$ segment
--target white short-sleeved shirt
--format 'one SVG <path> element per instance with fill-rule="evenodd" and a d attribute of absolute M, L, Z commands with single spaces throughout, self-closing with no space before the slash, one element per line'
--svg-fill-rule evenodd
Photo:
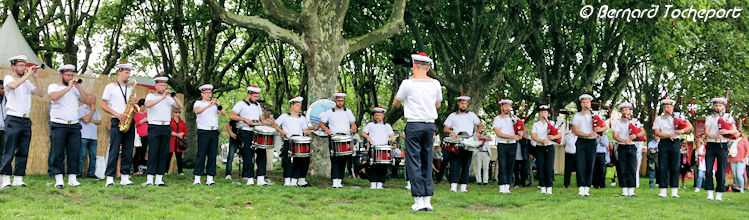
<path fill-rule="evenodd" d="M 307 121 L 305 116 L 300 115 L 296 116 L 292 116 L 288 114 L 281 114 L 275 121 L 276 125 L 280 127 L 284 131 L 287 133 L 286 138 L 290 138 L 293 135 L 303 135 L 304 130 L 308 129 Z"/>
<path fill-rule="evenodd" d="M 262 114 L 262 110 L 261 106 L 257 103 L 247 103 L 245 100 L 237 102 L 232 109 L 232 111 L 237 113 L 238 116 L 254 121 L 259 121 Z M 244 121 L 240 121 L 237 123 L 237 127 L 242 128 L 249 126 Z"/>
<path fill-rule="evenodd" d="M 132 86 L 118 85 L 118 83 L 109 83 L 105 88 L 102 95 L 102 99 L 108 102 L 107 106 L 114 111 L 121 114 L 125 111 L 127 103 L 130 101 L 129 99 L 131 95 L 134 91 Z M 114 114 L 112 117 L 114 118 Z"/>
<path fill-rule="evenodd" d="M 5 97 L 7 100 L 5 108 L 7 111 L 7 113 L 20 114 L 24 114 L 28 115 L 30 113 L 32 97 L 33 94 L 37 88 L 29 81 L 27 80 L 20 85 L 15 89 L 11 89 L 7 85 L 21 78 L 15 78 L 9 75 L 5 75 L 3 82 L 3 85 L 5 89 Z"/>
<path fill-rule="evenodd" d="M 565 135 L 564 142 L 563 142 L 565 146 L 565 153 L 574 154 L 576 153 L 576 142 L 578 137 L 571 132 L 570 132 L 566 134 Z"/>
<path fill-rule="evenodd" d="M 3 96 L 4 97 L 0 97 L 0 130 L 4 130 L 5 128 L 5 124 L 4 122 L 7 115 L 7 111 L 5 108 L 7 100 L 7 98 Z"/>
<path fill-rule="evenodd" d="M 147 119 L 149 123 L 153 123 L 170 122 L 171 118 L 171 113 L 172 107 L 175 101 L 172 97 L 168 97 L 154 105 L 149 108 L 148 109 Z M 163 95 L 151 94 L 147 94 L 145 101 L 148 102 L 154 100 L 160 99 Z"/>
<path fill-rule="evenodd" d="M 474 126 L 479 124 L 480 120 L 476 114 L 472 112 L 462 113 L 464 114 L 458 114 L 457 112 L 453 112 L 448 116 L 443 124 L 452 129 L 456 133 L 464 132 L 471 136 L 475 135 L 474 134 Z"/>
<path fill-rule="evenodd" d="M 384 123 L 380 123 L 370 122 L 361 130 L 368 135 L 372 140 L 373 142 L 370 143 L 371 146 L 386 145 L 388 144 L 388 141 L 391 135 L 395 135 L 394 134 L 393 130 L 390 124 Z"/>
<path fill-rule="evenodd" d="M 198 129 L 207 130 L 216 130 L 218 126 L 218 109 L 216 105 L 213 105 L 202 112 L 196 115 L 196 123 Z M 193 104 L 194 108 L 201 108 L 210 105 L 211 101 L 206 101 L 198 100 Z"/>
<path fill-rule="evenodd" d="M 503 116 L 499 115 L 494 118 L 494 120 L 492 126 L 494 128 L 496 128 L 500 130 L 500 132 L 506 135 L 513 135 L 515 134 L 514 129 L 514 124 L 511 116 Z M 496 141 L 497 143 L 508 144 L 512 144 L 517 142 L 513 139 L 509 139 L 503 138 L 497 135 L 496 137 Z"/>
<path fill-rule="evenodd" d="M 547 140 L 549 131 L 548 130 L 548 123 L 543 123 L 543 122 L 539 120 L 532 125 L 532 128 L 531 133 L 536 135 L 537 138 L 543 140 Z M 534 146 L 546 146 L 553 145 L 553 143 L 548 143 L 548 145 L 544 145 L 540 143 L 533 140 L 531 140 Z M 554 122 L 555 121 L 549 121 L 553 126 Z"/>
<path fill-rule="evenodd" d="M 79 108 L 78 103 L 80 95 L 79 90 L 75 87 L 70 87 L 72 88 L 60 98 L 56 101 L 52 101 L 50 105 L 50 118 L 60 119 L 66 121 L 71 121 L 79 119 L 78 108 Z M 48 95 L 65 89 L 67 86 L 54 83 L 48 86 Z"/>
<path fill-rule="evenodd" d="M 592 114 L 587 113 L 585 114 L 578 112 L 573 117 L 572 125 L 576 126 L 579 132 L 586 133 L 592 133 L 593 131 L 593 118 Z"/>
<path fill-rule="evenodd" d="M 705 122 L 706 132 L 714 136 L 720 136 L 721 138 L 717 140 L 711 138 L 707 138 L 708 143 L 709 142 L 726 142 L 729 140 L 728 139 L 719 134 L 719 131 L 720 127 L 718 123 L 718 119 L 722 117 L 719 116 L 714 114 L 713 115 L 707 116 L 705 120 Z M 733 117 L 728 114 L 723 114 L 723 120 L 729 123 L 733 124 L 733 125 L 735 129 L 735 121 Z"/>
<path fill-rule="evenodd" d="M 626 122 L 621 120 L 617 120 L 614 124 L 612 128 L 613 132 L 616 132 L 618 137 L 623 140 L 627 140 L 629 139 L 629 135 L 631 135 L 631 131 L 629 130 L 629 126 L 632 122 L 633 123 L 637 124 L 637 119 L 633 118 L 634 119 L 627 120 Z"/>
<path fill-rule="evenodd" d="M 438 117 L 435 103 L 443 101 L 441 85 L 438 80 L 432 79 L 407 79 L 402 82 L 396 95 L 396 99 L 403 102 L 404 110 L 404 116 L 407 122 L 434 122 Z"/>
<path fill-rule="evenodd" d="M 327 124 L 328 129 L 334 134 L 341 133 L 348 135 L 350 135 L 350 131 L 351 129 L 350 124 L 355 122 L 356 120 L 351 110 L 350 109 L 340 110 L 336 110 L 334 108 L 329 110 L 322 113 L 320 121 Z"/>
<path fill-rule="evenodd" d="M 660 130 L 661 133 L 669 135 L 675 134 L 675 130 L 674 119 L 672 116 L 662 117 L 664 116 L 659 116 L 655 118 L 652 129 L 655 130 Z"/>

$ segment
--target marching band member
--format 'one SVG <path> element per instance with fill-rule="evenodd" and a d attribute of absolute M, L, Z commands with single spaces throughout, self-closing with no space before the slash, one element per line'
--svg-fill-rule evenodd
<path fill-rule="evenodd" d="M 729 140 L 723 135 L 735 135 L 739 133 L 735 126 L 735 120 L 730 114 L 726 114 L 727 99 L 718 97 L 711 100 L 714 113 L 706 118 L 705 123 L 705 133 L 707 140 L 705 159 L 707 170 L 705 180 L 705 188 L 708 192 L 707 200 L 722 200 L 722 193 L 726 191 L 725 181 L 728 151 L 729 146 L 728 144 Z M 678 188 L 678 173 L 679 163 L 677 159 L 675 162 L 675 176 L 673 182 Z M 715 175 L 717 186 L 713 184 L 713 166 L 717 162 L 717 169 Z M 732 126 L 726 128 L 726 123 L 730 123 Z M 663 155 L 662 150 L 659 150 L 659 156 Z M 714 190 L 718 192 L 713 199 Z M 661 142 L 667 141 L 665 137 Z M 678 154 L 678 148 L 676 148 L 676 154 Z M 663 161 L 659 157 L 659 162 Z M 692 129 L 690 125 L 688 129 Z"/>
<path fill-rule="evenodd" d="M 148 137 L 149 143 L 147 173 L 147 181 L 142 185 L 146 186 L 150 185 L 167 186 L 163 181 L 163 176 L 166 172 L 167 163 L 172 159 L 168 156 L 170 151 L 171 125 L 171 113 L 173 107 L 179 110 L 183 108 L 183 104 L 177 99 L 171 97 L 172 91 L 168 89 L 166 84 L 169 78 L 162 76 L 158 76 L 153 80 L 156 82 L 155 86 L 156 92 L 147 95 L 145 99 L 145 106 L 148 110 L 147 121 L 148 119 Z"/>
<path fill-rule="evenodd" d="M 512 180 L 514 164 L 518 146 L 517 142 L 522 138 L 523 131 L 520 131 L 520 134 L 515 134 L 514 127 L 514 120 L 510 112 L 512 109 L 512 101 L 508 99 L 504 99 L 499 102 L 501 114 L 495 117 L 492 126 L 496 136 L 497 148 L 497 162 L 499 171 L 498 174 L 499 193 L 510 193 L 510 185 Z"/>
<path fill-rule="evenodd" d="M 81 125 L 78 120 L 78 101 L 87 102 L 88 95 L 73 78 L 75 66 L 68 64 L 57 69 L 60 75 L 60 82 L 48 85 L 48 94 L 51 100 L 50 109 L 50 118 L 49 127 L 51 148 L 50 149 L 53 160 L 52 167 L 50 167 L 51 173 L 55 179 L 54 187 L 62 189 L 64 186 L 63 175 L 65 172 L 65 163 L 64 158 L 67 157 L 68 186 L 80 186 L 80 183 L 76 180 L 76 176 L 79 172 L 79 168 L 81 140 Z"/>
<path fill-rule="evenodd" d="M 549 134 L 549 125 L 553 126 L 554 122 L 549 120 L 549 113 L 550 109 L 548 105 L 543 105 L 538 108 L 540 120 L 533 124 L 531 134 L 531 138 L 534 142 L 536 148 L 535 150 L 536 164 L 538 168 L 539 178 L 539 184 L 542 194 L 552 194 L 553 180 L 553 171 L 555 151 L 553 143 L 551 140 L 561 139 L 562 133 L 558 133 L 554 135 Z"/>
<path fill-rule="evenodd" d="M 335 107 L 322 113 L 319 125 L 329 136 L 329 146 L 331 153 L 330 158 L 331 162 L 331 176 L 333 183 L 331 188 L 339 188 L 343 187 L 342 182 L 346 165 L 346 161 L 350 160 L 351 156 L 335 156 L 332 154 L 333 150 L 333 144 L 332 137 L 337 134 L 350 135 L 357 132 L 356 120 L 353 113 L 350 109 L 345 108 L 345 100 L 346 94 L 342 92 L 337 92 L 334 96 L 334 100 L 336 104 Z"/>
<path fill-rule="evenodd" d="M 402 81 L 395 98 L 393 105 L 397 107 L 403 104 L 404 108 L 404 116 L 407 122 L 405 129 L 406 168 L 412 195 L 415 201 L 411 208 L 415 211 L 434 211 L 431 202 L 431 197 L 434 193 L 434 186 L 431 169 L 432 167 L 432 148 L 433 136 L 435 129 L 434 121 L 438 118 L 437 110 L 440 106 L 442 99 L 442 89 L 439 81 L 431 78 L 427 74 L 433 62 L 424 52 L 412 55 L 413 71 L 413 77 Z"/>
<path fill-rule="evenodd" d="M 301 113 L 301 109 L 303 98 L 301 97 L 296 97 L 289 100 L 290 106 L 290 112 L 279 116 L 272 125 L 280 134 L 285 136 L 287 140 L 293 136 L 308 135 L 313 131 L 309 129 L 306 118 Z M 306 182 L 306 178 L 309 167 L 310 159 L 309 157 L 294 157 L 292 162 L 289 153 L 291 144 L 289 140 L 285 141 L 282 153 L 287 155 L 282 155 L 282 165 L 284 169 L 283 173 L 285 180 L 285 186 L 296 186 L 307 187 L 310 185 Z"/>
<path fill-rule="evenodd" d="M 607 131 L 608 127 L 605 123 L 603 127 L 594 127 L 593 125 L 594 121 L 591 109 L 591 102 L 593 97 L 587 94 L 583 94 L 578 98 L 580 102 L 581 110 L 573 116 L 572 127 L 572 131 L 578 138 L 576 142 L 576 149 L 577 175 L 576 173 L 577 184 L 579 188 L 578 196 L 590 196 L 589 191 L 592 184 L 593 174 L 593 167 L 595 162 L 596 152 L 596 138 L 600 137 L 597 133 Z"/>
<path fill-rule="evenodd" d="M 254 137 L 253 127 L 269 120 L 262 116 L 262 109 L 258 101 L 260 92 L 263 90 L 256 86 L 247 87 L 248 93 L 247 98 L 241 101 L 236 103 L 231 112 L 229 118 L 238 121 L 237 125 L 240 129 L 239 138 L 244 145 L 241 152 L 244 163 L 242 167 L 242 176 L 248 179 L 246 185 L 254 185 L 255 169 L 255 163 L 257 163 L 257 171 L 258 185 L 266 185 L 265 179 L 267 158 L 265 149 L 255 149 L 252 142 Z"/>
<path fill-rule="evenodd" d="M 369 150 L 374 148 L 374 146 L 388 145 L 388 141 L 395 141 L 397 137 L 394 132 L 390 124 L 384 122 L 385 109 L 381 107 L 374 108 L 373 121 L 367 124 L 360 133 L 362 137 L 368 140 L 369 144 L 367 148 L 367 152 L 373 152 Z M 368 174 L 371 186 L 370 189 L 383 189 L 383 185 L 386 180 L 387 172 L 390 166 L 387 164 L 374 164 L 370 166 Z M 370 157 L 374 157 L 376 156 L 370 153 Z"/>
<path fill-rule="evenodd" d="M 119 161 L 121 177 L 120 185 L 132 185 L 133 183 L 128 179 L 132 171 L 132 155 L 134 143 L 135 128 L 133 122 L 127 132 L 121 132 L 119 129 L 119 123 L 126 123 L 126 120 L 134 120 L 124 114 L 128 103 L 135 105 L 137 100 L 129 98 L 136 95 L 133 87 L 127 84 L 133 65 L 124 63 L 117 65 L 118 80 L 114 83 L 111 83 L 106 86 L 102 95 L 102 104 L 100 108 L 104 111 L 112 115 L 110 122 L 110 129 L 107 168 L 105 173 L 106 179 L 105 187 L 113 186 L 113 181 Z M 122 153 L 120 162 L 120 147 L 117 146 L 121 146 Z"/>
<path fill-rule="evenodd" d="M 666 197 L 668 187 L 672 188 L 672 197 L 678 198 L 678 183 L 680 164 L 680 151 L 682 142 L 678 135 L 683 134 L 691 129 L 692 125 L 689 122 L 687 127 L 683 129 L 676 129 L 675 120 L 673 112 L 675 101 L 667 98 L 660 102 L 663 109 L 663 113 L 660 117 L 656 117 L 654 121 L 653 128 L 654 134 L 661 138 L 658 147 L 657 181 L 660 189 L 659 197 Z"/>
<path fill-rule="evenodd" d="M 31 128 L 32 123 L 29 117 L 31 106 L 32 94 L 42 98 L 44 93 L 40 85 L 37 70 L 38 69 L 27 67 L 27 57 L 23 55 L 19 55 L 10 58 L 9 61 L 11 65 L 12 75 L 6 75 L 3 81 L 3 85 L 5 92 L 6 104 L 4 110 L 7 110 L 5 121 L 4 148 L 0 165 L 0 174 L 2 174 L 2 185 L 0 185 L 0 189 L 8 188 L 12 186 L 18 186 L 25 187 L 26 185 L 23 181 L 23 177 L 25 173 L 32 131 Z M 28 81 L 29 77 L 33 77 L 33 83 Z M 15 158 L 15 167 L 11 164 Z M 14 177 L 11 184 L 11 173 Z"/>
<path fill-rule="evenodd" d="M 453 137 L 457 137 L 459 135 L 464 135 L 472 137 L 483 132 L 483 126 L 480 122 L 480 120 L 476 114 L 467 110 L 468 104 L 471 98 L 465 95 L 457 96 L 458 111 L 450 114 L 445 121 L 443 131 L 449 134 Z M 460 192 L 467 192 L 467 186 L 469 175 L 469 170 L 473 152 L 465 148 L 460 148 L 456 156 L 454 152 L 445 151 L 445 153 L 453 154 L 450 157 L 450 175 L 449 180 L 451 184 L 450 191 L 457 192 L 457 184 L 460 183 Z M 474 127 L 478 127 L 477 128 L 474 133 Z"/>
<path fill-rule="evenodd" d="M 622 188 L 622 196 L 636 196 L 634 191 L 636 186 L 635 182 L 639 179 L 636 175 L 637 154 L 641 151 L 634 145 L 635 139 L 645 136 L 645 129 L 640 129 L 639 133 L 632 133 L 629 127 L 639 123 L 637 119 L 632 117 L 632 105 L 629 103 L 623 103 L 618 106 L 618 108 L 622 115 L 621 119 L 616 121 L 612 128 L 614 140 L 618 142 L 617 152 L 618 154 L 618 165 L 616 169 L 620 171 L 620 179 L 619 184 Z"/>
<path fill-rule="evenodd" d="M 213 178 L 216 174 L 216 159 L 218 148 L 218 140 L 219 136 L 218 125 L 218 114 L 225 114 L 224 110 L 221 109 L 216 98 L 212 98 L 213 92 L 213 86 L 210 84 L 205 84 L 199 87 L 202 99 L 194 103 L 193 110 L 196 115 L 197 133 L 198 149 L 197 153 L 196 166 L 194 171 L 195 179 L 193 185 L 201 184 L 201 177 L 206 170 L 207 177 L 206 184 L 211 186 L 215 183 Z"/>

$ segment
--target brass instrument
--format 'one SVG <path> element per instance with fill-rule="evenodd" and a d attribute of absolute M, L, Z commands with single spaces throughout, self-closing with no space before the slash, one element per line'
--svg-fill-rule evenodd
<path fill-rule="evenodd" d="M 137 80 L 135 79 L 129 79 L 128 82 L 133 80 L 133 84 L 126 84 L 133 87 L 133 91 L 131 93 L 130 97 L 126 101 L 127 103 L 125 111 L 123 113 L 126 117 L 126 121 L 120 121 L 119 126 L 119 130 L 122 132 L 126 132 L 128 131 L 133 120 L 133 117 L 135 113 L 140 111 L 140 110 L 139 106 L 135 105 L 133 105 L 131 101 L 135 98 L 135 94 L 134 90 L 136 85 L 137 85 Z"/>

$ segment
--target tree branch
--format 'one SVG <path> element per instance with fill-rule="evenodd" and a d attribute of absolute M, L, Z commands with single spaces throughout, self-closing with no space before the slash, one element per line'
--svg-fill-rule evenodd
<path fill-rule="evenodd" d="M 266 15 L 285 24 L 294 28 L 299 28 L 299 13 L 295 11 L 288 9 L 281 0 L 261 0 L 263 6 L 263 10 Z"/>
<path fill-rule="evenodd" d="M 366 34 L 353 38 L 346 40 L 348 45 L 348 53 L 352 53 L 359 50 L 370 46 L 378 42 L 382 41 L 395 35 L 401 32 L 404 26 L 404 22 L 403 17 L 405 9 L 406 1 L 404 0 L 397 0 L 393 5 L 393 9 L 387 22 L 383 25 L 377 29 Z"/>

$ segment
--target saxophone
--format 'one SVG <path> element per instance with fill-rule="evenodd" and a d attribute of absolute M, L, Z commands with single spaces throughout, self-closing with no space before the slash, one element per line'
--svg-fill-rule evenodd
<path fill-rule="evenodd" d="M 126 116 L 126 119 L 123 123 L 122 120 L 119 124 L 119 130 L 124 133 L 128 131 L 133 120 L 133 117 L 135 113 L 140 111 L 140 110 L 139 106 L 135 105 L 134 106 L 130 100 L 136 99 L 134 90 L 136 85 L 137 85 L 137 80 L 133 79 L 129 79 L 128 81 L 133 81 L 132 85 L 133 89 L 129 98 L 128 97 L 126 108 L 123 114 Z"/>

